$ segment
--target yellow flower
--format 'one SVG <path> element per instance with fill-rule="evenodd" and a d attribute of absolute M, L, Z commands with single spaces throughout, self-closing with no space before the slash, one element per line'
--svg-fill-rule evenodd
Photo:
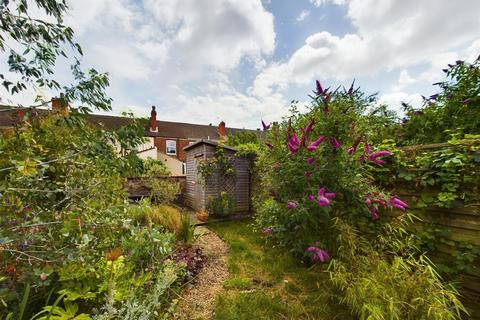
<path fill-rule="evenodd" d="M 106 259 L 109 261 L 114 261 L 118 259 L 121 255 L 122 253 L 120 249 L 118 248 L 114 248 L 116 249 L 111 250 L 106 253 Z"/>

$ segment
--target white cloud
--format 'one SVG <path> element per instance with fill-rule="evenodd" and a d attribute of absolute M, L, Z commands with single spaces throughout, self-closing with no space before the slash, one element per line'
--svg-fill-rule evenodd
<path fill-rule="evenodd" d="M 296 21 L 299 22 L 300 22 L 304 20 L 310 15 L 310 11 L 308 10 L 302 10 L 298 16 L 297 15 Z"/>
<path fill-rule="evenodd" d="M 355 33 L 338 36 L 326 31 L 313 34 L 306 39 L 305 44 L 293 53 L 288 61 L 278 64 L 273 64 L 258 75 L 252 90 L 256 92 L 271 92 L 275 87 L 286 88 L 290 84 L 306 84 L 315 78 L 343 80 L 363 76 L 373 76 L 383 72 L 398 69 L 406 69 L 412 66 L 428 63 L 434 67 L 445 62 L 445 57 L 451 58 L 451 51 L 470 44 L 477 38 L 480 27 L 480 19 L 477 14 L 480 10 L 480 2 L 475 0 L 467 0 L 460 6 L 469 10 L 462 10 L 460 18 L 451 15 L 459 10 L 458 2 L 449 1 L 427 0 L 423 1 L 411 0 L 402 1 L 388 0 L 381 1 L 367 0 L 352 0 L 347 2 L 347 15 L 355 29 Z M 423 74 L 423 78 L 434 79 L 435 73 Z M 271 75 L 282 73 L 284 79 L 279 80 Z M 315 5 L 321 5 L 324 1 L 313 1 Z"/>
<path fill-rule="evenodd" d="M 310 0 L 310 4 L 311 2 L 315 7 L 319 7 L 328 3 L 332 3 L 336 5 L 343 5 L 349 0 Z"/>
<path fill-rule="evenodd" d="M 402 103 L 406 103 L 416 108 L 420 107 L 423 101 L 421 95 L 417 94 L 410 94 L 403 92 L 396 92 L 392 93 L 384 94 L 379 97 L 379 103 L 387 104 L 390 108 L 400 113 L 400 115 L 403 111 Z"/>

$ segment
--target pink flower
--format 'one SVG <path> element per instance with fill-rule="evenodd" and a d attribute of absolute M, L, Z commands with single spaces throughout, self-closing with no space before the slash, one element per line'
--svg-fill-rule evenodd
<path fill-rule="evenodd" d="M 304 130 L 304 133 L 307 134 L 312 130 L 314 122 L 313 118 L 312 120 L 310 120 Z"/>
<path fill-rule="evenodd" d="M 384 150 L 380 151 L 374 152 L 368 155 L 368 159 L 371 161 L 372 161 L 379 157 L 387 156 L 391 156 L 392 154 L 391 152 Z"/>
<path fill-rule="evenodd" d="M 314 195 L 310 194 L 307 196 L 307 199 L 310 201 L 314 201 L 315 199 Z"/>
<path fill-rule="evenodd" d="M 314 164 L 315 158 L 314 157 L 311 157 L 307 158 L 307 162 L 310 166 L 313 162 Z"/>
<path fill-rule="evenodd" d="M 300 147 L 300 142 L 297 134 L 295 134 L 289 138 L 288 145 L 288 149 L 293 153 L 299 152 L 298 151 Z"/>
<path fill-rule="evenodd" d="M 372 150 L 371 151 L 371 146 L 366 142 L 365 141 L 364 153 L 366 154 L 370 154 Z"/>
<path fill-rule="evenodd" d="M 295 209 L 297 208 L 297 204 L 295 202 L 291 201 L 290 200 L 287 204 L 288 209 Z"/>
<path fill-rule="evenodd" d="M 261 121 L 263 129 L 263 131 L 267 131 L 270 127 L 272 125 L 268 124 L 268 126 L 262 119 Z"/>
<path fill-rule="evenodd" d="M 269 235 L 273 234 L 273 228 L 271 227 L 267 227 L 263 229 L 262 232 L 265 235 Z"/>
<path fill-rule="evenodd" d="M 335 193 L 331 192 L 329 193 L 325 193 L 325 188 L 323 187 L 318 190 L 317 199 L 319 206 L 324 207 L 331 203 L 330 202 L 329 198 L 333 198 L 335 197 Z"/>
<path fill-rule="evenodd" d="M 369 208 L 372 218 L 373 219 L 375 220 L 379 218 L 377 211 L 377 208 L 374 206 L 370 206 Z"/>
<path fill-rule="evenodd" d="M 306 171 L 305 173 L 304 171 L 304 176 L 308 178 L 310 178 L 312 174 L 312 172 Z"/>
<path fill-rule="evenodd" d="M 351 155 L 357 150 L 353 147 L 349 147 L 347 150 L 347 152 L 350 156 Z"/>
<path fill-rule="evenodd" d="M 403 201 L 399 199 L 394 196 L 390 196 L 390 203 L 392 207 L 400 209 L 404 211 L 407 207 L 408 209 L 408 204 Z"/>
<path fill-rule="evenodd" d="M 336 150 L 340 148 L 341 147 L 341 143 L 334 137 L 331 138 L 331 143 L 334 149 Z"/>
<path fill-rule="evenodd" d="M 311 246 L 306 249 L 306 253 L 310 253 L 312 254 L 311 257 L 312 262 L 317 263 L 322 263 L 330 259 L 330 258 L 327 252 L 314 246 Z"/>
<path fill-rule="evenodd" d="M 317 149 L 318 147 L 326 138 L 325 136 L 319 136 L 319 138 L 310 144 L 307 148 L 308 151 L 313 151 Z"/>
<path fill-rule="evenodd" d="M 375 163 L 377 165 L 382 166 L 385 162 L 385 161 L 380 159 L 376 159 L 372 162 Z"/>

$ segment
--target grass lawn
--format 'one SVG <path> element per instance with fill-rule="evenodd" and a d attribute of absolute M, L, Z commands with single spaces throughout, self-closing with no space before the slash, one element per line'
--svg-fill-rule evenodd
<path fill-rule="evenodd" d="M 263 245 L 263 240 L 261 236 L 253 232 L 248 222 L 236 222 L 215 223 L 209 227 L 228 243 L 230 247 L 228 264 L 230 275 L 224 284 L 225 290 L 217 299 L 215 319 L 243 319 L 247 320 L 260 319 L 353 319 L 348 313 L 332 299 L 334 293 L 330 286 L 328 274 L 323 271 L 321 267 L 307 268 L 289 254 L 280 248 L 273 248 Z"/>

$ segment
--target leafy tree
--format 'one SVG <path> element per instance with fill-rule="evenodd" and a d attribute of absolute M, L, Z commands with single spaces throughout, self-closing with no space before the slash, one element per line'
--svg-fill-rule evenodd
<path fill-rule="evenodd" d="M 400 144 L 408 145 L 445 142 L 449 140 L 452 134 L 458 134 L 462 136 L 466 134 L 480 134 L 480 60 L 478 59 L 471 64 L 460 60 L 454 64 L 450 64 L 448 68 L 443 70 L 446 74 L 446 80 L 434 84 L 440 88 L 439 92 L 425 99 L 425 104 L 421 109 L 417 110 L 408 105 L 404 105 L 407 117 L 404 120 L 403 126 L 399 129 L 398 134 L 401 138 Z"/>
<path fill-rule="evenodd" d="M 73 30 L 64 24 L 63 18 L 68 10 L 67 0 L 0 0 L 0 52 L 8 55 L 7 63 L 12 74 L 0 74 L 0 82 L 10 94 L 14 95 L 28 88 L 37 89 L 47 88 L 58 91 L 63 92 L 67 103 L 78 102 L 83 105 L 77 109 L 85 113 L 90 111 L 89 105 L 101 110 L 111 110 L 111 99 L 105 94 L 105 89 L 109 84 L 108 76 L 93 69 L 82 71 L 79 59 L 83 53 L 79 44 L 75 42 Z M 74 60 L 71 66 L 72 73 L 75 83 L 64 86 L 55 80 L 54 69 L 59 57 L 67 58 L 72 55 Z M 38 14 L 47 18 L 32 18 L 32 9 L 38 9 Z"/>

